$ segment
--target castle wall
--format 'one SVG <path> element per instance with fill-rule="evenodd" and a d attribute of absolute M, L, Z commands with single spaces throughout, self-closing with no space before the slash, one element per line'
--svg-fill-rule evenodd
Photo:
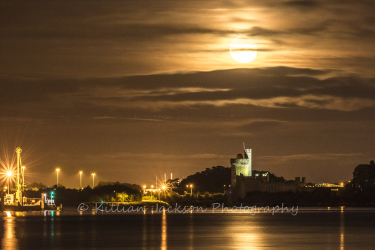
<path fill-rule="evenodd" d="M 274 193 L 281 192 L 297 192 L 299 191 L 299 187 L 298 183 L 295 182 L 291 183 L 280 183 L 264 182 L 261 180 L 251 177 L 242 177 L 238 178 L 237 179 L 237 184 L 239 187 L 238 191 L 239 191 L 238 197 L 244 198 L 248 192 L 255 192 L 253 191 L 264 192 Z"/>

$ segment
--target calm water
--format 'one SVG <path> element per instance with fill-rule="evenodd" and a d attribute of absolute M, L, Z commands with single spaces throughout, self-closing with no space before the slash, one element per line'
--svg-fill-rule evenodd
<path fill-rule="evenodd" d="M 145 249 L 375 249 L 375 210 L 329 210 L 325 209 L 301 211 L 301 207 L 295 217 L 288 213 L 280 214 L 258 213 L 254 215 L 247 213 L 232 212 L 222 213 L 218 212 L 192 213 L 181 214 L 177 213 L 152 213 L 148 211 L 144 213 L 120 213 L 94 214 L 88 211 L 81 214 L 73 210 L 54 213 L 32 212 L 14 213 L 8 214 L 0 212 L 0 243 L 1 249 Z"/>

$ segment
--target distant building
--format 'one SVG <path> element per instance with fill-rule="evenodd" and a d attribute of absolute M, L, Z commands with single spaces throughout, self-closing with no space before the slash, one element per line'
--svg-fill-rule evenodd
<path fill-rule="evenodd" d="M 342 182 L 338 184 L 326 183 L 317 183 L 316 182 L 315 187 L 321 187 L 336 188 L 342 188 L 344 187 L 344 183 Z"/>
<path fill-rule="evenodd" d="M 269 182 L 262 178 L 256 178 L 252 177 L 248 178 L 242 176 L 238 178 L 237 186 L 234 188 L 237 188 L 237 196 L 244 198 L 248 192 L 256 192 L 254 191 L 261 192 L 275 193 L 282 192 L 298 192 L 300 187 L 300 183 L 294 182 L 296 181 L 282 182 Z"/>
<path fill-rule="evenodd" d="M 265 182 L 269 182 L 269 179 L 270 175 L 269 171 L 262 171 L 252 170 L 252 176 L 256 179 L 261 180 Z"/>
<path fill-rule="evenodd" d="M 342 194 L 345 188 L 345 184 L 347 184 L 348 183 L 341 182 L 339 183 L 315 183 L 313 189 L 314 190 L 326 192 L 335 192 L 339 194 L 339 195 L 343 195 Z"/>

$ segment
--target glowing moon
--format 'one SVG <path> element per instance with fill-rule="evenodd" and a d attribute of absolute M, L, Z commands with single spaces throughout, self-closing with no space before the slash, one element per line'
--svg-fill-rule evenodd
<path fill-rule="evenodd" d="M 240 36 L 236 37 L 238 38 L 233 39 L 233 40 L 230 45 L 230 53 L 233 59 L 241 63 L 246 63 L 250 62 L 255 59 L 255 58 L 257 54 L 257 48 L 255 43 L 251 40 L 246 37 Z"/>

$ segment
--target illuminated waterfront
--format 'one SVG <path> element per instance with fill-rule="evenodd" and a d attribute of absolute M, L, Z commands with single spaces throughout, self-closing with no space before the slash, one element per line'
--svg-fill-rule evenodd
<path fill-rule="evenodd" d="M 375 210 L 364 209 L 340 211 L 340 209 L 324 209 L 305 210 L 300 209 L 298 215 L 280 214 L 259 213 L 252 216 L 248 213 L 189 213 L 185 214 L 169 213 L 132 213 L 120 214 L 116 213 L 94 214 L 89 211 L 80 214 L 74 210 L 59 212 L 27 212 L 11 213 L 9 218 L 5 212 L 0 219 L 0 236 L 2 249 L 106 249 L 124 248 L 143 249 L 235 249 L 356 249 L 361 245 L 361 249 L 370 249 L 375 243 L 373 236 L 375 232 Z"/>

